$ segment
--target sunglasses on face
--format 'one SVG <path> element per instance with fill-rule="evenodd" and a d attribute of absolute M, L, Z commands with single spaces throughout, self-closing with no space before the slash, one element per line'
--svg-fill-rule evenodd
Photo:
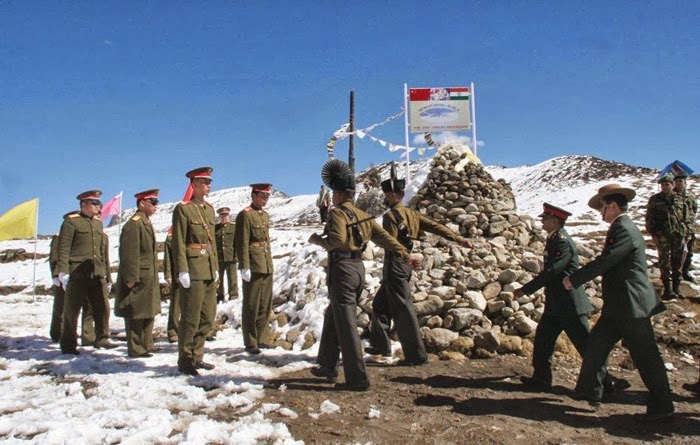
<path fill-rule="evenodd" d="M 92 199 L 87 199 L 85 200 L 81 201 L 89 205 L 99 206 L 101 205 L 101 201 L 100 200 Z"/>
<path fill-rule="evenodd" d="M 155 198 L 147 198 L 143 200 L 146 201 L 150 203 L 154 206 L 157 206 L 159 204 L 159 200 Z"/>

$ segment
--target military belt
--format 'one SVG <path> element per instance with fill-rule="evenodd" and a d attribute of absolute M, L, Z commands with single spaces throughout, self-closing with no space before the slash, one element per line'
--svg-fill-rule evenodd
<path fill-rule="evenodd" d="M 346 260 L 357 260 L 362 258 L 362 251 L 334 251 L 330 253 L 331 260 L 335 261 Z"/>
<path fill-rule="evenodd" d="M 268 244 L 264 241 L 261 241 L 257 242 L 251 242 L 250 241 L 249 246 L 254 247 L 264 247 Z"/>
<path fill-rule="evenodd" d="M 198 249 L 201 251 L 202 255 L 203 254 L 211 251 L 211 246 L 210 244 L 200 243 L 187 243 L 185 248 Z"/>

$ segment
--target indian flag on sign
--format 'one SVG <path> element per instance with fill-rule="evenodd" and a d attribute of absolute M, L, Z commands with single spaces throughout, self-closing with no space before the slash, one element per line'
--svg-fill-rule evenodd
<path fill-rule="evenodd" d="M 453 88 L 448 88 L 449 92 L 450 100 L 469 100 L 469 88 L 465 87 L 451 87 Z"/>

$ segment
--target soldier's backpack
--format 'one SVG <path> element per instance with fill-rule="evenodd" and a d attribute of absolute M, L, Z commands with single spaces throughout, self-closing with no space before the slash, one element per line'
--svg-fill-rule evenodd
<path fill-rule="evenodd" d="M 404 219 L 399 211 L 395 208 L 391 209 L 396 221 L 398 229 L 398 234 L 397 239 L 410 253 L 413 248 L 413 241 L 409 235 L 408 228 L 405 223 Z"/>
<path fill-rule="evenodd" d="M 360 229 L 360 223 L 372 219 L 371 215 L 370 217 L 360 221 L 358 221 L 356 216 L 354 212 L 350 209 L 343 206 L 338 207 L 347 215 L 351 222 L 346 227 L 352 231 L 353 239 L 356 248 L 361 251 L 365 250 L 369 237 L 365 238 L 365 237 Z"/>

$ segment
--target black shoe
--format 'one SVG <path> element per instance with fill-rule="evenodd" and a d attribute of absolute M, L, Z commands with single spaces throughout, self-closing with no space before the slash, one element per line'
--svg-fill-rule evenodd
<path fill-rule="evenodd" d="M 190 363 L 186 364 L 178 365 L 178 368 L 179 372 L 185 374 L 193 376 L 197 376 L 200 374 L 199 373 L 195 367 Z"/>
<path fill-rule="evenodd" d="M 416 360 L 400 360 L 397 364 L 397 366 L 402 366 L 411 367 L 420 366 L 427 363 L 429 359 L 425 358 L 424 359 Z"/>
<path fill-rule="evenodd" d="M 601 400 L 593 398 L 594 397 L 582 393 L 576 392 L 573 397 L 574 400 L 582 401 L 586 401 L 592 407 L 597 408 L 601 406 Z"/>
<path fill-rule="evenodd" d="M 75 348 L 71 348 L 73 349 L 61 349 L 61 353 L 64 354 L 76 355 L 80 355 L 80 352 Z"/>
<path fill-rule="evenodd" d="M 336 383 L 338 375 L 336 370 L 320 366 L 318 366 L 311 369 L 310 371 L 313 375 L 317 377 L 326 378 L 327 382 Z"/>
<path fill-rule="evenodd" d="M 258 346 L 259 349 L 272 349 L 275 348 L 271 345 L 267 343 L 259 343 Z"/>
<path fill-rule="evenodd" d="M 176 336 L 169 336 L 168 338 L 168 342 L 171 343 L 177 343 L 178 341 L 178 337 Z"/>
<path fill-rule="evenodd" d="M 700 381 L 699 381 L 695 383 L 683 383 L 682 388 L 688 391 L 692 392 L 696 394 L 700 394 Z"/>
<path fill-rule="evenodd" d="M 333 389 L 343 391 L 348 391 L 363 392 L 368 390 L 370 386 L 369 382 L 362 382 L 357 384 L 341 383 L 336 383 Z"/>
<path fill-rule="evenodd" d="M 111 341 L 104 339 L 106 340 L 101 340 L 95 343 L 94 346 L 97 349 L 103 348 L 106 349 L 113 349 L 118 347 L 119 346 L 115 344 L 110 342 Z"/>
<path fill-rule="evenodd" d="M 216 337 L 214 336 L 207 336 L 206 339 L 206 341 L 212 341 L 216 340 Z"/>
<path fill-rule="evenodd" d="M 198 361 L 200 362 L 195 363 L 195 368 L 209 370 L 213 370 L 215 367 L 215 365 L 202 361 Z"/>
<path fill-rule="evenodd" d="M 688 271 L 684 271 L 682 274 L 682 279 L 686 281 L 691 283 L 695 283 L 695 282 L 694 278 L 690 275 Z"/>
<path fill-rule="evenodd" d="M 392 356 L 391 352 L 386 352 L 372 346 L 369 346 L 364 349 L 364 353 L 371 355 L 380 355 L 386 357 L 390 357 Z"/>
<path fill-rule="evenodd" d="M 245 352 L 256 355 L 261 353 L 261 350 L 256 346 L 246 346 L 245 348 Z"/>
<path fill-rule="evenodd" d="M 550 392 L 552 388 L 552 384 L 539 379 L 533 377 L 521 376 L 520 379 L 523 384 L 529 388 L 538 390 L 544 392 Z"/>
<path fill-rule="evenodd" d="M 637 421 L 641 423 L 646 424 L 653 423 L 651 424 L 662 423 L 672 421 L 674 417 L 673 415 L 673 411 L 669 412 L 657 413 L 647 413 L 639 417 Z"/>
<path fill-rule="evenodd" d="M 604 381 L 604 390 L 603 392 L 604 396 L 608 396 L 616 392 L 620 392 L 625 390 L 631 387 L 631 384 L 626 379 L 618 378 L 612 378 L 612 377 L 608 380 Z"/>

